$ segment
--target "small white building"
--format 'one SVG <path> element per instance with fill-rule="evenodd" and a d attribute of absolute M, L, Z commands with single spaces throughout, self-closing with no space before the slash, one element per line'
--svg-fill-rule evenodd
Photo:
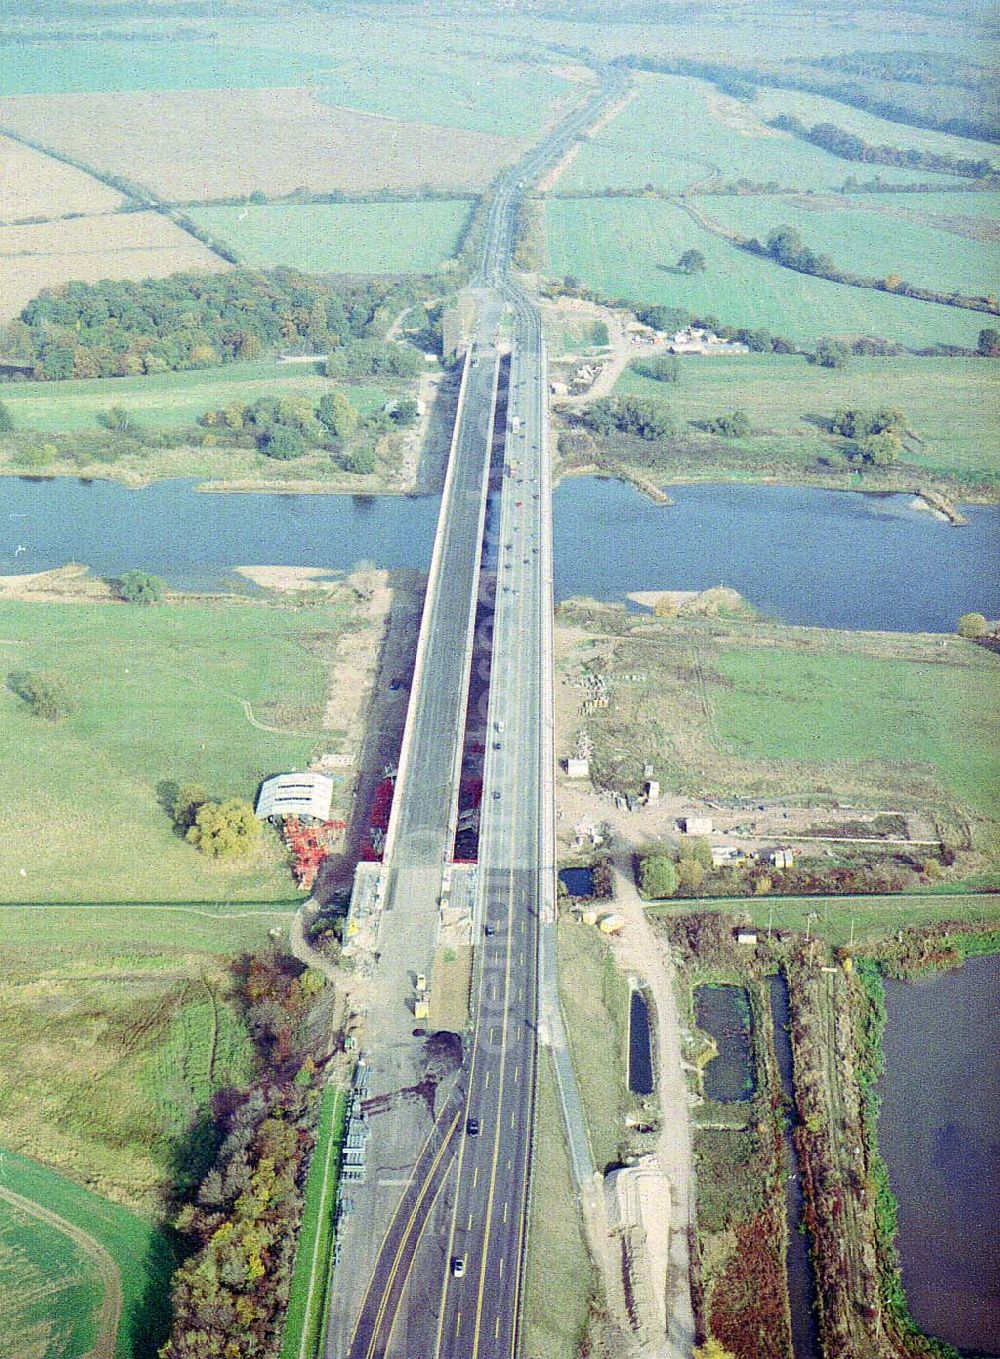
<path fill-rule="evenodd" d="M 654 804 L 658 802 L 660 798 L 660 781 L 649 779 L 646 785 L 646 799 L 648 804 Z"/>
<path fill-rule="evenodd" d="M 264 781 L 258 797 L 255 815 L 262 820 L 294 815 L 302 819 L 322 822 L 328 820 L 333 793 L 333 779 L 315 771 L 303 771 L 276 775 Z"/>
<path fill-rule="evenodd" d="M 737 945 L 750 946 L 756 946 L 758 939 L 756 931 L 744 928 L 736 930 L 735 937 Z"/>
<path fill-rule="evenodd" d="M 574 756 L 567 759 L 566 769 L 568 777 L 573 778 L 589 778 L 589 759 L 575 756 Z"/>
<path fill-rule="evenodd" d="M 780 869 L 786 869 L 794 866 L 794 853 L 791 849 L 781 848 L 780 847 L 775 849 L 768 854 L 768 862 L 774 867 Z"/>
<path fill-rule="evenodd" d="M 712 818 L 700 816 L 690 816 L 683 819 L 682 831 L 687 835 L 702 836 L 711 834 L 713 829 Z"/>

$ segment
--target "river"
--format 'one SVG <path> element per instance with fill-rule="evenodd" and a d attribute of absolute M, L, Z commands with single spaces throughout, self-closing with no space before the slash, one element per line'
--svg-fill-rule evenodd
<path fill-rule="evenodd" d="M 908 495 L 876 496 L 772 486 L 702 485 L 672 488 L 675 506 L 658 506 L 627 483 L 592 477 L 565 479 L 554 499 L 555 582 L 557 599 L 582 594 L 617 601 L 634 589 L 698 589 L 723 583 L 740 591 L 762 612 L 791 623 L 848 628 L 951 631 L 959 614 L 973 608 L 995 617 L 1000 611 L 1000 507 L 969 507 L 969 525 L 957 529 L 911 507 Z M 199 493 L 193 480 L 169 480 L 135 491 L 113 482 L 5 477 L 0 480 L 0 574 L 42 571 L 76 560 L 109 577 L 136 566 L 148 569 L 178 588 L 215 589 L 236 565 L 277 564 L 349 569 L 362 558 L 391 569 L 428 566 L 439 504 L 437 497 Z"/>
<path fill-rule="evenodd" d="M 913 983 L 886 981 L 885 1073 L 878 1087 L 882 1102 L 877 1138 L 899 1206 L 898 1245 L 905 1289 L 914 1318 L 923 1330 L 956 1346 L 1000 1356 L 1000 1092 L 1000 956 L 969 960 L 962 968 Z"/>

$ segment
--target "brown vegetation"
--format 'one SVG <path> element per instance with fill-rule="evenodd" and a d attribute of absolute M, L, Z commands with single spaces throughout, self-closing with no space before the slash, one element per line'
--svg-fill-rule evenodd
<path fill-rule="evenodd" d="M 520 144 L 513 139 L 464 130 L 402 122 L 325 105 L 304 89 L 271 90 L 126 92 L 29 96 L 0 100 L 0 123 L 104 173 L 123 176 L 172 200 L 203 200 L 262 191 L 272 196 L 298 189 L 368 191 L 382 188 L 417 189 L 422 187 L 483 188 L 501 166 L 514 158 Z"/>

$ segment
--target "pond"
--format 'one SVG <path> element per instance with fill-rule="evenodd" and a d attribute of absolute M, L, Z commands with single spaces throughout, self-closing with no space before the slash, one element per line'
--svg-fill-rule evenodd
<path fill-rule="evenodd" d="M 639 989 L 634 989 L 631 994 L 629 1033 L 629 1089 L 640 1097 L 650 1095 L 654 1088 L 650 1023 L 647 1000 Z"/>
<path fill-rule="evenodd" d="M 913 983 L 886 981 L 885 1073 L 877 1088 L 882 1102 L 877 1139 L 899 1207 L 897 1243 L 901 1259 L 903 1281 L 912 1314 L 923 1330 L 957 1347 L 1000 1356 L 1000 1155 L 1000 971 L 1000 956 L 970 959 L 962 968 Z"/>
<path fill-rule="evenodd" d="M 793 623 L 840 627 L 951 631 L 959 614 L 973 608 L 995 617 L 1000 611 L 1000 507 L 968 507 L 970 524 L 958 529 L 910 508 L 907 495 L 875 496 L 771 486 L 703 485 L 674 488 L 675 506 L 657 506 L 629 484 L 591 477 L 566 479 L 554 495 L 556 597 L 584 594 L 611 600 L 638 589 L 700 589 L 721 583 L 739 590 L 761 611 Z M 39 571 L 77 561 L 108 577 L 142 566 L 179 588 L 216 589 L 236 565 L 277 564 L 349 569 L 362 558 L 391 569 L 428 567 L 439 505 L 437 497 L 200 493 L 192 479 L 159 482 L 137 492 L 114 483 L 62 478 L 0 478 L 0 574 Z"/>
<path fill-rule="evenodd" d="M 559 881 L 564 884 L 571 897 L 587 899 L 594 897 L 594 877 L 593 870 L 588 867 L 573 867 L 561 869 L 558 874 Z"/>
<path fill-rule="evenodd" d="M 753 1019 L 748 994 L 742 986 L 713 984 L 696 986 L 694 993 L 696 1026 L 715 1039 L 718 1054 L 707 1063 L 703 1071 L 703 1087 L 706 1098 L 724 1103 L 742 1102 L 751 1098 L 756 1088 L 756 1078 L 753 1048 Z"/>

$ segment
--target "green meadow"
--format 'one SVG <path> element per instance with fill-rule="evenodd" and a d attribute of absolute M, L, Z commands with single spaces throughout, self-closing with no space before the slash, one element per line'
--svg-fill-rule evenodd
<path fill-rule="evenodd" d="M 676 384 L 661 384 L 625 369 L 617 389 L 667 401 L 679 422 L 689 424 L 737 407 L 747 411 L 756 435 L 741 443 L 751 452 L 755 445 L 780 441 L 785 456 L 796 462 L 812 462 L 818 457 L 834 457 L 823 426 L 837 407 L 876 407 L 887 404 L 900 407 L 919 442 L 908 438 L 900 458 L 903 464 L 968 483 L 995 483 L 1000 476 L 1000 456 L 990 433 L 997 419 L 1000 399 L 994 363 L 987 360 L 919 357 L 855 358 L 841 370 L 827 370 L 807 363 L 801 356 L 753 354 L 720 358 L 681 357 L 681 380 Z"/>
<path fill-rule="evenodd" d="M 721 651 L 712 666 L 725 682 L 712 687 L 712 704 L 718 741 L 744 759 L 824 765 L 884 764 L 898 770 L 927 768 L 951 795 L 989 819 L 996 816 L 996 790 L 1000 783 L 1000 675 L 992 655 L 962 644 L 963 664 L 919 664 L 908 661 L 833 654 L 818 657 L 791 650 L 757 648 L 752 645 Z"/>
<path fill-rule="evenodd" d="M 455 32 L 417 24 L 401 43 L 398 24 L 345 15 L 332 24 L 306 16 L 298 32 L 266 23 L 236 19 L 216 41 L 187 37 L 164 41 L 73 40 L 1 44 L 5 95 L 47 94 L 310 87 L 324 102 L 390 118 L 520 137 L 537 135 L 573 87 L 544 64 L 506 54 L 501 59 L 488 36 L 463 45 Z"/>
<path fill-rule="evenodd" d="M 794 137 L 766 126 L 755 102 L 748 105 L 719 95 L 709 83 L 688 77 L 640 75 L 637 79 L 638 93 L 612 120 L 582 143 L 578 154 L 558 181 L 558 190 L 642 189 L 648 184 L 675 194 L 715 177 L 727 182 L 741 177 L 762 183 L 773 182 L 788 190 L 830 190 L 840 187 L 849 175 L 876 170 L 890 183 L 913 183 L 935 177 L 904 168 L 855 165 Z M 941 176 L 942 187 L 951 181 Z"/>
<path fill-rule="evenodd" d="M 709 234 L 678 205 L 657 199 L 549 200 L 545 208 L 550 273 L 558 277 L 573 276 L 607 296 L 682 307 L 702 316 L 713 315 L 726 324 L 769 328 L 803 343 L 825 336 L 872 335 L 892 339 L 913 347 L 941 343 L 974 348 L 984 319 L 981 314 L 866 289 L 850 287 L 785 269 L 768 260 L 755 257 Z M 681 274 L 673 268 L 681 252 L 693 247 L 704 253 L 707 270 L 694 276 Z"/>
<path fill-rule="evenodd" d="M 371 274 L 431 272 L 454 255 L 462 228 L 472 207 L 468 201 L 413 201 L 389 203 L 293 204 L 200 207 L 187 210 L 192 219 L 216 239 L 232 247 L 246 264 L 257 266 L 283 265 L 317 273 Z"/>
<path fill-rule="evenodd" d="M 0 605 L 4 675 L 25 670 L 58 671 L 72 696 L 73 709 L 63 721 L 53 724 L 36 717 L 6 683 L 0 689 L 0 819 L 8 830 L 0 845 L 0 899 L 49 901 L 274 900 L 294 896 L 284 855 L 275 836 L 266 831 L 250 861 L 211 862 L 177 835 L 162 803 L 170 784 L 196 781 L 214 798 L 254 798 L 261 778 L 278 770 L 304 767 L 316 749 L 336 749 L 340 735 L 322 730 L 322 717 L 329 665 L 338 639 L 352 623 L 350 607 L 336 604 L 300 611 L 257 604 L 162 605 L 149 608 L 94 604 L 43 605 L 4 600 Z"/>
<path fill-rule="evenodd" d="M 891 216 L 885 211 L 871 212 L 867 194 L 844 200 L 824 200 L 814 204 L 807 198 L 739 197 L 702 199 L 699 206 L 708 218 L 741 235 L 765 241 L 770 231 L 787 226 L 797 230 L 808 247 L 830 256 L 838 267 L 856 274 L 881 278 L 893 273 L 912 284 L 941 292 L 983 296 L 1000 289 L 1000 246 L 993 242 L 975 240 L 939 228 Z M 900 195 L 900 203 L 907 208 L 912 200 Z M 991 318 L 985 316 L 982 324 L 992 324 Z M 923 206 L 919 197 L 915 196 L 916 205 Z"/>
<path fill-rule="evenodd" d="M 0 388 L 0 398 L 11 413 L 15 429 L 61 432 L 96 429 L 96 416 L 114 406 L 123 406 L 141 423 L 151 428 L 179 428 L 193 425 L 203 413 L 234 403 L 247 404 L 266 396 L 303 396 L 316 400 L 334 388 L 313 363 L 285 363 L 262 361 L 137 377 L 93 379 L 46 383 L 10 383 Z M 361 414 L 366 414 L 384 404 L 387 395 L 380 387 L 338 384 Z"/>
<path fill-rule="evenodd" d="M 8 1340 L 7 1359 L 29 1359 L 41 1355 L 48 1359 L 78 1359 L 90 1350 L 96 1337 L 94 1314 L 100 1304 L 103 1290 L 97 1270 L 85 1251 L 58 1228 L 0 1197 L 0 1331 Z"/>

